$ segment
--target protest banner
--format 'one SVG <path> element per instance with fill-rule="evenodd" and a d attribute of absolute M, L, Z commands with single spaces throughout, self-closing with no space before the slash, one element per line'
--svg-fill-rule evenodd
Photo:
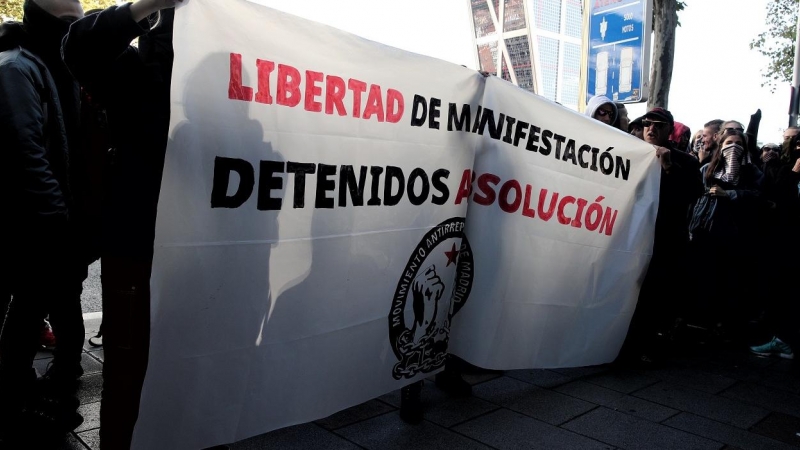
<path fill-rule="evenodd" d="M 150 357 L 133 448 L 200 448 L 238 440 L 278 428 L 318 419 L 431 375 L 442 367 L 448 346 L 467 360 L 497 368 L 581 365 L 608 362 L 617 352 L 635 304 L 638 288 L 651 252 L 660 171 L 651 146 L 501 81 L 456 65 L 395 49 L 242 0 L 193 0 L 176 13 L 170 135 L 159 206 L 152 286 Z"/>

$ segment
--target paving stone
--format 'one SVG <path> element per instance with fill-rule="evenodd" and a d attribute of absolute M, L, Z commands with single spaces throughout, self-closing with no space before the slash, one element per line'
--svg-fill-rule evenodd
<path fill-rule="evenodd" d="M 530 449 L 555 450 L 562 449 L 566 450 L 579 449 L 609 449 L 613 447 L 599 442 L 505 409 L 501 409 L 486 415 L 482 416 L 457 426 L 454 430 L 498 449 Z"/>
<path fill-rule="evenodd" d="M 52 450 L 87 450 L 87 448 L 74 434 L 70 433 L 60 445 Z"/>
<path fill-rule="evenodd" d="M 613 411 L 604 407 L 600 407 L 561 426 L 566 429 L 611 445 L 629 450 L 642 449 L 650 450 L 656 448 L 682 450 L 686 449 L 709 450 L 716 450 L 721 448 L 722 444 L 711 440 L 625 414 Z"/>
<path fill-rule="evenodd" d="M 503 376 L 503 372 L 496 371 L 498 372 L 487 372 L 465 373 L 462 374 L 462 378 L 472 386 Z"/>
<path fill-rule="evenodd" d="M 100 401 L 101 397 L 102 386 L 103 378 L 101 372 L 89 375 L 85 375 L 81 377 L 78 394 L 79 399 L 81 404 L 86 404 Z"/>
<path fill-rule="evenodd" d="M 800 396 L 783 391 L 752 383 L 740 383 L 725 391 L 722 395 L 729 398 L 754 404 L 770 410 L 800 417 Z"/>
<path fill-rule="evenodd" d="M 102 370 L 102 364 L 92 357 L 85 353 L 81 353 L 81 364 L 85 375 L 101 372 Z M 39 376 L 43 375 L 46 371 L 49 364 L 54 360 L 51 356 L 50 358 L 37 359 L 33 361 L 33 366 Z"/>
<path fill-rule="evenodd" d="M 582 378 L 588 376 L 609 372 L 611 369 L 611 365 L 600 365 L 596 366 L 591 366 L 568 368 L 562 368 L 548 369 L 550 370 L 574 379 Z"/>
<path fill-rule="evenodd" d="M 576 416 L 584 413 L 596 407 L 596 405 L 555 392 L 540 388 L 524 382 L 507 377 L 504 377 L 477 385 L 473 390 L 473 395 L 499 405 L 554 425 L 558 425 Z"/>
<path fill-rule="evenodd" d="M 787 391 L 796 394 L 800 394 L 800 377 L 798 374 L 779 371 L 770 371 L 769 373 L 765 374 L 762 380 L 760 380 L 760 384 L 773 388 Z"/>
<path fill-rule="evenodd" d="M 690 367 L 700 371 L 741 381 L 756 382 L 762 380 L 765 368 L 753 367 L 749 365 L 741 365 L 709 360 L 702 360 Z"/>
<path fill-rule="evenodd" d="M 99 427 L 98 429 L 94 429 L 84 432 L 76 434 L 77 436 L 89 449 L 94 450 L 100 450 Z"/>
<path fill-rule="evenodd" d="M 545 388 L 550 388 L 565 384 L 577 378 L 577 376 L 568 376 L 554 371 L 542 369 L 526 369 L 524 370 L 515 370 L 507 371 L 506 374 L 509 377 Z"/>
<path fill-rule="evenodd" d="M 414 425 L 407 424 L 400 419 L 398 414 L 384 414 L 384 415 L 337 430 L 337 434 L 369 450 L 405 450 L 409 449 L 422 450 L 428 449 L 437 450 L 445 448 L 487 450 L 491 448 L 485 445 L 427 421 Z"/>
<path fill-rule="evenodd" d="M 102 363 L 103 361 L 104 363 L 104 351 L 101 347 L 99 350 L 94 349 L 96 350 L 87 351 L 87 354 L 93 357 Z"/>
<path fill-rule="evenodd" d="M 74 432 L 81 432 L 100 427 L 100 401 L 83 404 L 78 408 L 78 412 L 84 419 L 84 421 Z"/>
<path fill-rule="evenodd" d="M 735 384 L 738 380 L 720 375 L 702 372 L 695 369 L 685 368 L 666 368 L 652 371 L 648 373 L 654 377 L 672 384 L 685 386 L 713 394 L 719 393 Z"/>
<path fill-rule="evenodd" d="M 792 446 L 748 431 L 688 413 L 681 413 L 667 420 L 662 424 L 710 439 L 743 449 L 775 450 L 792 449 Z"/>
<path fill-rule="evenodd" d="M 424 418 L 429 421 L 448 428 L 452 426 L 497 409 L 498 406 L 474 396 L 463 398 L 452 397 L 434 386 L 436 384 L 425 382 L 420 398 L 424 413 Z M 400 407 L 400 390 L 396 390 L 380 399 L 398 408 Z"/>
<path fill-rule="evenodd" d="M 269 449 L 292 450 L 319 449 L 324 450 L 356 450 L 358 446 L 312 423 L 307 423 L 277 430 L 230 444 L 230 450 L 265 450 Z"/>
<path fill-rule="evenodd" d="M 794 446 L 800 448 L 800 418 L 782 413 L 771 413 L 768 417 L 763 420 L 753 427 L 750 431 Z"/>
<path fill-rule="evenodd" d="M 627 394 L 637 391 L 658 382 L 658 379 L 646 374 L 637 371 L 627 370 L 613 370 L 609 372 L 588 377 L 583 380 L 590 383 Z"/>
<path fill-rule="evenodd" d="M 762 408 L 727 398 L 710 394 L 684 387 L 662 382 L 635 393 L 635 396 L 641 398 L 673 408 L 736 426 L 743 429 L 747 429 L 766 417 L 769 412 Z"/>
<path fill-rule="evenodd" d="M 606 405 L 625 396 L 625 394 L 593 384 L 582 381 L 573 381 L 573 382 L 560 386 L 554 390 L 561 393 L 587 401 L 593 403 L 601 405 Z"/>
<path fill-rule="evenodd" d="M 648 420 L 654 422 L 660 422 L 679 413 L 680 411 L 629 395 L 625 396 L 606 405 L 608 408 Z"/>
<path fill-rule="evenodd" d="M 372 400 L 344 410 L 334 414 L 326 418 L 316 421 L 317 424 L 328 430 L 336 429 L 392 411 L 396 409 L 384 402 L 377 400 Z"/>

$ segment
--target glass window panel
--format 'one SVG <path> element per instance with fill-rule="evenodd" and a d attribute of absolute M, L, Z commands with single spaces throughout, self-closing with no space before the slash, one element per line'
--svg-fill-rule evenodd
<path fill-rule="evenodd" d="M 540 29 L 556 33 L 560 33 L 561 23 L 561 0 L 533 0 L 533 13 L 536 27 Z"/>
<path fill-rule="evenodd" d="M 475 28 L 475 35 L 477 39 L 488 35 L 494 34 L 496 30 L 490 16 L 490 12 L 486 0 L 471 0 L 471 5 Z"/>
<path fill-rule="evenodd" d="M 582 34 L 582 6 L 580 0 L 566 0 L 565 34 L 571 37 L 581 38 Z"/>
<path fill-rule="evenodd" d="M 534 90 L 529 42 L 527 36 L 522 36 L 506 39 L 505 41 L 513 68 L 517 79 L 517 85 L 522 88 L 530 91 Z"/>
<path fill-rule="evenodd" d="M 579 96 L 581 60 L 581 46 L 578 44 L 564 42 L 564 54 L 561 96 L 561 103 L 565 106 L 577 109 Z"/>
<path fill-rule="evenodd" d="M 558 83 L 558 70 L 559 48 L 560 42 L 556 39 L 541 36 L 537 36 L 537 40 L 539 53 L 539 57 L 541 68 L 540 72 L 542 77 L 542 86 L 543 90 L 539 94 L 551 100 L 556 100 L 557 87 Z"/>
<path fill-rule="evenodd" d="M 510 31 L 524 29 L 526 25 L 524 10 L 524 0 L 505 0 L 504 21 L 504 31 Z"/>
<path fill-rule="evenodd" d="M 496 74 L 496 68 L 497 42 L 492 42 L 486 44 L 478 45 L 478 55 L 480 70 L 488 72 L 492 74 Z"/>

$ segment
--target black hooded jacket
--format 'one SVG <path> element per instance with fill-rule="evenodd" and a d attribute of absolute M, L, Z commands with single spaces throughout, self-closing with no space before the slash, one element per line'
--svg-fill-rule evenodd
<path fill-rule="evenodd" d="M 157 205 L 168 135 L 170 90 L 172 62 L 172 34 L 173 10 L 162 10 L 159 25 L 151 29 L 147 20 L 138 23 L 133 20 L 129 4 L 117 7 L 113 6 L 96 14 L 92 14 L 72 24 L 62 50 L 64 60 L 72 73 L 93 99 L 106 110 L 113 149 L 109 152 L 105 173 L 105 191 L 103 235 L 104 254 L 110 256 L 147 259 L 152 257 Z M 139 40 L 138 48 L 130 45 L 137 36 Z"/>
<path fill-rule="evenodd" d="M 60 58 L 59 45 L 70 24 L 51 15 L 29 0 L 25 5 L 24 23 L 8 22 L 0 25 L 0 194 L 9 219 L 6 223 L 6 244 L 30 245 L 32 240 L 65 236 L 73 202 L 70 186 L 69 165 L 69 135 L 77 135 L 79 102 L 78 88 Z"/>

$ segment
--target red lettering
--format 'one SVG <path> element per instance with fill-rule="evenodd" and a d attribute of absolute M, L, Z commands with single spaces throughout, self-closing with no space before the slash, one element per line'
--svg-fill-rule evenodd
<path fill-rule="evenodd" d="M 471 183 L 472 173 L 470 169 L 464 170 L 457 194 L 456 195 L 455 204 L 458 205 L 465 199 L 468 198 L 471 192 Z"/>
<path fill-rule="evenodd" d="M 508 213 L 514 213 L 519 209 L 522 199 L 522 195 L 520 183 L 516 180 L 511 179 L 502 185 L 500 192 L 498 202 L 501 209 Z M 513 202 L 509 202 L 508 198 L 509 194 L 513 189 L 514 193 L 514 198 Z"/>
<path fill-rule="evenodd" d="M 534 218 L 535 216 L 535 210 L 530 207 L 531 203 L 532 191 L 532 186 L 528 184 L 525 191 L 525 198 L 523 206 L 522 214 L 527 217 Z"/>
<path fill-rule="evenodd" d="M 322 109 L 322 104 L 316 100 L 316 97 L 321 95 L 322 91 L 321 87 L 314 84 L 323 80 L 323 74 L 320 72 L 311 71 L 307 70 L 306 72 L 305 101 L 305 110 L 315 112 L 320 112 Z"/>
<path fill-rule="evenodd" d="M 399 91 L 392 89 L 387 89 L 386 116 L 386 121 L 390 123 L 396 123 L 400 121 L 403 115 L 404 109 L 404 99 L 402 95 Z"/>
<path fill-rule="evenodd" d="M 276 103 L 284 106 L 295 107 L 301 102 L 301 95 L 299 87 L 301 80 L 300 72 L 296 68 L 287 65 L 278 64 L 278 83 Z"/>
<path fill-rule="evenodd" d="M 361 94 L 366 91 L 366 83 L 355 79 L 348 79 L 348 87 L 353 93 L 353 105 L 352 116 L 358 119 L 361 115 Z"/>
<path fill-rule="evenodd" d="M 326 78 L 326 93 L 325 114 L 333 114 L 334 107 L 335 107 L 339 116 L 343 116 L 346 115 L 346 111 L 343 102 L 344 97 L 346 92 L 344 80 L 338 76 L 328 75 Z"/>
<path fill-rule="evenodd" d="M 257 59 L 256 63 L 258 71 L 258 91 L 255 97 L 256 102 L 267 104 L 272 104 L 273 99 L 269 91 L 270 84 L 269 81 L 269 77 L 275 67 L 274 63 L 275 62 Z"/>
<path fill-rule="evenodd" d="M 479 176 L 477 180 L 477 184 L 478 188 L 484 195 L 477 193 L 474 195 L 473 200 L 478 204 L 486 206 L 490 205 L 496 200 L 496 194 L 491 185 L 497 185 L 501 179 L 496 175 L 487 173 Z"/>
<path fill-rule="evenodd" d="M 566 205 L 571 204 L 575 204 L 576 198 L 572 196 L 566 196 L 559 202 L 557 214 L 558 218 L 558 222 L 565 225 L 570 223 L 572 219 L 566 216 L 565 211 Z"/>
<path fill-rule="evenodd" d="M 247 101 L 252 101 L 253 93 L 253 89 L 242 84 L 242 54 L 230 53 L 230 71 L 229 92 L 228 90 L 229 99 Z"/>
<path fill-rule="evenodd" d="M 371 86 L 363 116 L 364 119 L 369 119 L 373 114 L 377 115 L 378 122 L 384 122 L 384 114 L 383 103 L 381 93 L 381 89 L 379 85 L 372 84 Z"/>
<path fill-rule="evenodd" d="M 551 198 L 551 201 L 549 209 L 545 209 L 545 201 L 547 196 L 548 190 L 543 188 L 540 192 L 538 205 L 537 210 L 539 211 L 539 215 L 542 220 L 547 221 L 551 218 L 555 211 L 557 202 L 559 195 L 558 193 L 554 192 Z"/>

